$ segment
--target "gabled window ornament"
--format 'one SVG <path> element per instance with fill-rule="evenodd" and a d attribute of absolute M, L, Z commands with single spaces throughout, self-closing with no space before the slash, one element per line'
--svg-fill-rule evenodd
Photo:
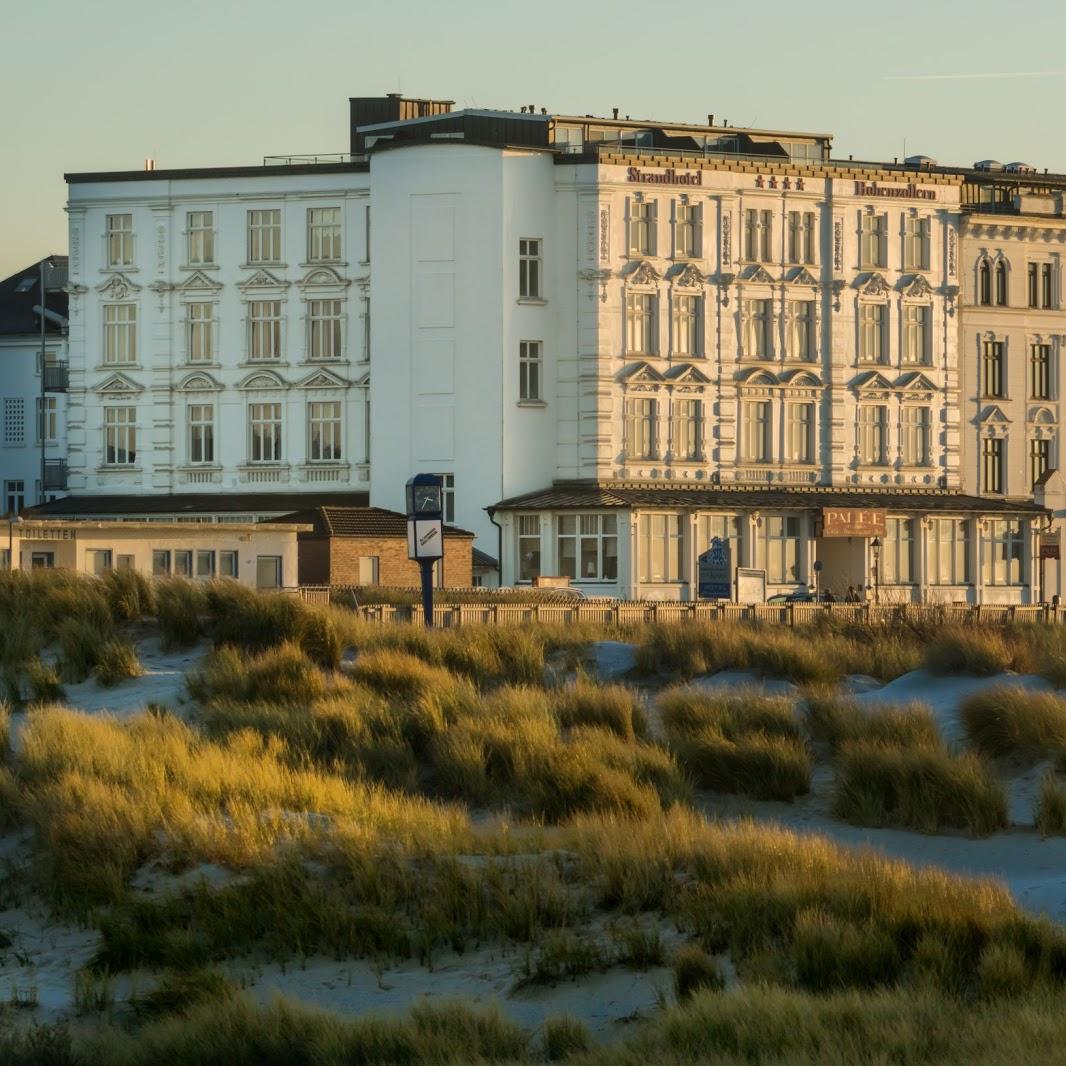
<path fill-rule="evenodd" d="M 933 290 L 927 279 L 921 274 L 914 274 L 901 288 L 902 293 L 905 297 L 912 298 L 923 298 L 932 294 Z"/>
<path fill-rule="evenodd" d="M 651 286 L 658 282 L 660 276 L 653 266 L 648 261 L 641 261 L 626 273 L 625 277 L 628 285 Z"/>
<path fill-rule="evenodd" d="M 857 286 L 861 294 L 867 296 L 884 296 L 890 291 L 890 287 L 883 275 L 878 272 L 870 272 L 860 277 L 857 282 Z"/>

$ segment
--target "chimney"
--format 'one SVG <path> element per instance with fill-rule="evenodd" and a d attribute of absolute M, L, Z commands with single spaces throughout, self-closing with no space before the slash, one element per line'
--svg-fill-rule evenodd
<path fill-rule="evenodd" d="M 714 125 L 714 114 L 707 114 L 707 125 L 713 127 Z"/>
<path fill-rule="evenodd" d="M 533 104 L 529 104 L 528 107 L 528 113 L 532 114 L 535 113 L 535 105 Z"/>
<path fill-rule="evenodd" d="M 619 116 L 619 108 L 615 107 L 612 110 L 614 119 L 617 120 Z"/>
<path fill-rule="evenodd" d="M 144 161 L 144 170 L 147 172 L 153 171 L 156 169 L 155 164 L 155 160 L 147 157 Z"/>

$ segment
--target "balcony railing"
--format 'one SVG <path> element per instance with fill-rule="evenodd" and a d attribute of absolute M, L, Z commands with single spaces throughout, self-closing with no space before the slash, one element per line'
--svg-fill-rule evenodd
<path fill-rule="evenodd" d="M 65 362 L 46 364 L 44 368 L 44 388 L 46 392 L 66 392 L 69 385 L 69 364 Z"/>
<path fill-rule="evenodd" d="M 45 460 L 44 467 L 44 491 L 66 490 L 68 477 L 67 461 L 60 459 Z"/>

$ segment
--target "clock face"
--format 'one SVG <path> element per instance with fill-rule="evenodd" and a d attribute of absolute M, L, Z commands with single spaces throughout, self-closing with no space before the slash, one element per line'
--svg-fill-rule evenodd
<path fill-rule="evenodd" d="M 420 513 L 431 512 L 436 512 L 440 511 L 439 490 L 434 486 L 416 486 L 414 490 L 414 497 L 415 511 Z"/>

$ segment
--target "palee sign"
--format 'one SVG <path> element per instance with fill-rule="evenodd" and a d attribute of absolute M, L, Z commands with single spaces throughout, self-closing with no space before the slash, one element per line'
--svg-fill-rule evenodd
<path fill-rule="evenodd" d="M 882 509 L 823 507 L 816 523 L 816 535 L 823 537 L 881 537 L 886 535 L 886 511 Z"/>

